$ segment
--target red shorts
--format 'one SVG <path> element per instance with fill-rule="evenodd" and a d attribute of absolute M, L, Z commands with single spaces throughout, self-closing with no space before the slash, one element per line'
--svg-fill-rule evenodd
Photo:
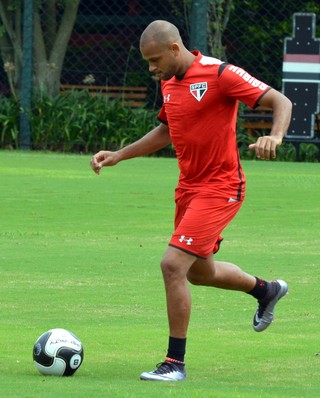
<path fill-rule="evenodd" d="M 172 236 L 169 245 L 180 249 L 201 258 L 207 258 L 213 253 L 219 251 L 219 245 L 222 240 L 221 234 L 224 228 L 228 225 L 238 212 L 242 204 L 242 200 L 238 200 L 218 197 L 211 193 L 207 192 L 199 192 L 176 189 L 175 231 Z"/>

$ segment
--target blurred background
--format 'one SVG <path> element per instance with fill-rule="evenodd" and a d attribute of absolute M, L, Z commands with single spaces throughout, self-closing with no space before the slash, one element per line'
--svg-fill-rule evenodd
<path fill-rule="evenodd" d="M 0 139 L 0 147 L 18 147 L 18 136 L 31 128 L 33 136 L 40 125 L 32 110 L 40 107 L 30 102 L 38 95 L 53 98 L 61 94 L 61 85 L 86 86 L 147 87 L 147 96 L 144 109 L 156 110 L 161 103 L 159 86 L 148 71 L 148 65 L 142 60 L 139 50 L 139 37 L 147 25 L 155 19 L 165 19 L 175 24 L 179 29 L 185 44 L 190 49 L 200 49 L 203 54 L 216 57 L 242 67 L 252 75 L 279 90 L 282 86 L 282 68 L 285 38 L 293 36 L 293 13 L 314 13 L 316 17 L 316 37 L 320 37 L 320 0 L 267 0 L 263 1 L 251 0 L 84 0 L 0 0 L 0 94 L 5 97 L 14 97 L 25 112 L 20 113 L 20 127 L 13 127 L 14 121 L 8 121 L 8 115 L 12 116 L 14 104 L 7 105 L 0 97 L 0 112 L 8 114 L 2 117 L 2 135 Z M 36 123 L 27 117 L 30 110 Z M 27 137 L 25 146 L 30 148 L 30 143 Z"/>
<path fill-rule="evenodd" d="M 281 88 L 281 76 L 284 38 L 292 35 L 292 15 L 296 12 L 315 12 L 317 16 L 317 30 L 319 35 L 320 1 L 290 0 L 267 0 L 263 1 L 249 0 L 184 0 L 107 0 L 75 0 L 71 1 L 37 0 L 29 0 L 28 4 L 34 2 L 35 19 L 34 38 L 35 49 L 34 60 L 34 74 L 40 68 L 45 69 L 46 79 L 62 59 L 60 83 L 79 84 L 90 82 L 100 85 L 152 85 L 153 83 L 146 65 L 141 58 L 139 51 L 139 38 L 141 33 L 150 22 L 156 19 L 165 19 L 177 25 L 188 48 L 193 49 L 200 42 L 200 46 L 206 41 L 206 48 L 200 48 L 207 54 L 241 66 L 250 73 L 278 89 Z M 0 15 L 2 23 L 0 44 L 2 60 L 0 78 L 0 88 L 2 93 L 8 93 L 10 89 L 10 80 L 17 91 L 21 80 L 19 52 L 22 48 L 23 20 L 23 1 L 1 0 Z M 58 35 L 62 36 L 61 28 L 66 30 L 65 36 L 70 35 L 65 49 L 62 42 L 58 48 Z M 44 77 L 34 75 L 36 84 L 43 84 Z M 67 14 L 68 19 L 64 25 L 59 25 Z"/>

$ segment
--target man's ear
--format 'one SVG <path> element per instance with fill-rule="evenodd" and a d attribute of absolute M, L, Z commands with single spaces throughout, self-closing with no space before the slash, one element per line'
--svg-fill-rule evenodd
<path fill-rule="evenodd" d="M 178 43 L 173 43 L 171 47 L 173 52 L 174 52 L 174 55 L 177 56 L 180 52 L 180 47 Z"/>

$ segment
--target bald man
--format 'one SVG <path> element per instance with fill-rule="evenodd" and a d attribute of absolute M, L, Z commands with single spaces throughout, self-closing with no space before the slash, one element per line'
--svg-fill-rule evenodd
<path fill-rule="evenodd" d="M 219 249 L 222 238 L 221 233 L 239 211 L 245 196 L 245 178 L 240 162 L 236 138 L 236 122 L 239 100 L 252 107 L 263 106 L 273 108 L 273 126 L 269 136 L 260 137 L 250 148 L 259 159 L 276 158 L 276 148 L 281 144 L 291 118 L 291 102 L 283 95 L 238 67 L 204 55 L 197 51 L 190 51 L 184 46 L 177 28 L 169 22 L 159 20 L 151 23 L 141 35 L 140 50 L 143 57 L 148 63 L 149 69 L 161 82 L 163 104 L 158 116 L 160 124 L 139 140 L 117 151 L 100 151 L 91 158 L 91 167 L 98 175 L 102 167 L 115 165 L 121 161 L 154 152 L 172 143 L 176 152 L 180 173 L 175 195 L 175 228 L 161 262 L 161 267 L 166 293 L 169 333 L 168 351 L 165 360 L 154 370 L 140 374 L 141 380 L 160 381 L 177 381 L 186 379 L 185 361 L 186 343 L 191 307 L 189 283 L 244 292 L 255 298 L 259 303 L 253 319 L 253 329 L 258 332 L 265 330 L 273 321 L 275 304 L 289 291 L 287 284 L 284 280 L 269 281 L 250 275 L 234 264 L 215 260 L 214 255 Z"/>

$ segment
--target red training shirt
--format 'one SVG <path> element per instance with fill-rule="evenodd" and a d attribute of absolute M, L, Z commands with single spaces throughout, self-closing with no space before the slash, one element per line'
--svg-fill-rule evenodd
<path fill-rule="evenodd" d="M 240 68 L 211 57 L 204 56 L 198 51 L 194 51 L 196 58 L 192 65 L 181 78 L 174 76 L 169 80 L 161 82 L 163 98 L 163 104 L 158 116 L 159 120 L 169 126 L 170 136 L 176 152 L 180 173 L 178 186 L 182 188 L 208 191 L 232 197 L 238 200 L 243 198 L 245 186 L 245 179 L 240 163 L 236 137 L 236 122 L 238 107 L 238 99 L 253 108 L 257 105 L 259 99 L 270 87 L 250 75 Z"/>

